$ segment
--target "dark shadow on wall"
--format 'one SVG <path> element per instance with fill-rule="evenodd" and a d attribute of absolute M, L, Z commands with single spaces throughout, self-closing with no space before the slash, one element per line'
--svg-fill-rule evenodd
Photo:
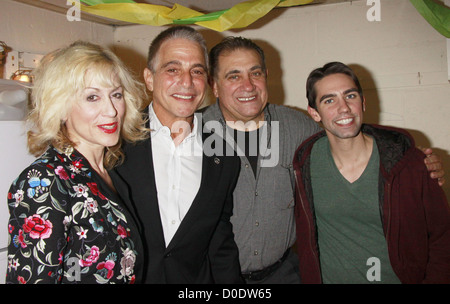
<path fill-rule="evenodd" d="M 122 60 L 140 82 L 145 83 L 143 77 L 143 72 L 147 65 L 147 58 L 137 52 L 132 48 L 121 45 L 115 45 L 113 49 L 115 54 Z M 148 98 L 146 102 L 143 106 L 145 107 L 151 102 L 152 98 L 151 92 L 147 90 Z"/>
<path fill-rule="evenodd" d="M 116 44 L 113 49 L 115 54 L 122 60 L 133 73 L 137 76 L 139 80 L 143 81 L 143 72 L 146 66 L 147 58 L 141 54 L 140 54 L 135 50 L 133 48 L 124 46 L 125 45 Z"/>
<path fill-rule="evenodd" d="M 444 191 L 450 206 L 450 183 L 448 177 L 448 172 L 450 172 L 450 154 L 446 150 L 436 147 L 431 147 L 431 142 L 427 136 L 420 131 L 412 129 L 404 129 L 411 134 L 415 141 L 416 147 L 423 148 L 432 148 L 434 154 L 439 156 L 443 164 L 445 175 L 447 176 L 445 184 L 442 187 Z"/>

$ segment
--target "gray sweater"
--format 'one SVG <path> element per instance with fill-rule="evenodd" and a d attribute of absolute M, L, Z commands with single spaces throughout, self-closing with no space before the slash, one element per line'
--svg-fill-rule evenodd
<path fill-rule="evenodd" d="M 311 119 L 300 112 L 284 106 L 269 104 L 264 109 L 266 125 L 260 129 L 260 150 L 257 167 L 256 178 L 246 156 L 241 156 L 241 170 L 234 194 L 234 208 L 231 220 L 240 257 L 241 271 L 245 273 L 264 269 L 279 260 L 283 255 L 295 242 L 294 202 L 294 177 L 292 164 L 295 151 L 303 141 L 322 129 Z M 217 102 L 203 110 L 203 122 L 219 122 L 225 131 L 226 124 Z M 233 135 L 229 135 L 228 142 L 233 145 Z"/>

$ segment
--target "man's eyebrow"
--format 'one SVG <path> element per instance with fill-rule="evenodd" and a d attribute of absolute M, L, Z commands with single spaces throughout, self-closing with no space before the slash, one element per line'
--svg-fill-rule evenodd
<path fill-rule="evenodd" d="M 181 62 L 177 60 L 171 60 L 173 61 L 169 61 L 165 63 L 161 66 L 161 69 L 163 69 L 170 65 L 174 64 L 175 65 L 181 65 Z"/>
<path fill-rule="evenodd" d="M 262 66 L 258 65 L 253 66 L 250 70 L 252 71 L 260 69 L 262 70 L 263 69 Z"/>
<path fill-rule="evenodd" d="M 231 70 L 225 74 L 225 78 L 232 74 L 237 74 L 241 73 L 241 71 L 237 69 L 233 70 Z M 250 71 L 254 71 L 260 69 L 262 70 L 262 66 L 258 65 L 256 65 L 251 68 L 250 67 Z"/>
<path fill-rule="evenodd" d="M 205 65 L 200 63 L 196 63 L 198 64 L 194 64 L 193 67 L 194 68 L 201 68 L 206 71 L 207 71 L 207 69 Z"/>
<path fill-rule="evenodd" d="M 240 70 L 234 69 L 236 70 L 231 70 L 225 74 L 225 78 L 232 74 L 237 74 L 241 72 Z"/>
<path fill-rule="evenodd" d="M 323 95 L 320 99 L 319 102 L 321 102 L 326 99 L 333 97 L 337 96 L 335 95 L 337 94 L 325 94 L 327 95 Z"/>
<path fill-rule="evenodd" d="M 323 95 L 320 99 L 319 102 L 321 102 L 326 99 L 337 96 L 336 94 L 325 94 L 327 95 Z M 359 92 L 357 88 L 350 88 L 343 92 L 344 96 L 345 95 L 352 92 Z"/>
<path fill-rule="evenodd" d="M 351 88 L 349 89 L 343 92 L 345 93 L 343 94 L 347 94 L 353 92 L 359 92 L 357 88 Z"/>
<path fill-rule="evenodd" d="M 178 60 L 172 60 L 167 62 L 161 66 L 161 69 L 163 69 L 173 64 L 174 65 L 180 66 L 183 64 Z M 201 68 L 206 71 L 207 71 L 207 69 L 205 65 L 200 63 L 196 63 L 198 64 L 194 64 L 192 68 Z"/>

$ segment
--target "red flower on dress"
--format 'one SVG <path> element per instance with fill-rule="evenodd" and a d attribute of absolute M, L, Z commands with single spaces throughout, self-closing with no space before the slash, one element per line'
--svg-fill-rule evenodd
<path fill-rule="evenodd" d="M 18 276 L 17 280 L 18 280 L 20 284 L 26 284 L 26 280 L 21 276 Z"/>
<path fill-rule="evenodd" d="M 35 214 L 35 215 L 29 217 L 25 219 L 25 223 L 23 225 L 23 230 L 27 233 L 29 233 L 29 236 L 34 239 L 39 239 L 37 238 L 45 239 L 51 236 L 53 226 L 51 222 L 48 220 L 43 219 L 40 215 Z"/>
<path fill-rule="evenodd" d="M 19 229 L 19 234 L 14 239 L 15 243 L 19 243 L 22 248 L 26 248 L 27 246 L 27 245 L 24 238 L 23 231 L 22 229 Z"/>
<path fill-rule="evenodd" d="M 100 251 L 98 247 L 97 246 L 93 246 L 90 248 L 90 252 L 87 258 L 83 259 L 80 259 L 79 264 L 83 267 L 90 266 L 98 260 L 100 253 Z"/>
<path fill-rule="evenodd" d="M 106 268 L 108 270 L 107 273 L 107 279 L 111 279 L 114 273 L 113 268 L 114 270 L 115 262 L 112 260 L 107 260 L 106 262 L 102 262 L 98 264 L 96 268 L 99 270 Z"/>
<path fill-rule="evenodd" d="M 91 191 L 94 195 L 99 196 L 102 200 L 106 200 L 106 197 L 99 192 L 98 187 L 96 183 L 87 183 L 88 186 Z"/>
<path fill-rule="evenodd" d="M 78 160 L 76 161 L 72 161 L 72 164 L 75 168 L 80 169 L 84 166 L 81 161 L 82 160 Z"/>
<path fill-rule="evenodd" d="M 68 180 L 69 178 L 68 174 L 67 173 L 62 166 L 58 166 L 55 170 L 55 172 L 60 178 L 64 180 Z"/>
<path fill-rule="evenodd" d="M 117 231 L 119 235 L 122 239 L 126 238 L 128 235 L 126 230 L 123 226 L 119 225 L 118 224 Z"/>

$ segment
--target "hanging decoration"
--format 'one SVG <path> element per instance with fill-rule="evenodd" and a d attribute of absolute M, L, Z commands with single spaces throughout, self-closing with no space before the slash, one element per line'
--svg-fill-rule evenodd
<path fill-rule="evenodd" d="M 142 24 L 157 26 L 173 24 L 194 24 L 221 32 L 227 30 L 235 28 L 243 28 L 251 24 L 264 16 L 275 7 L 288 7 L 309 4 L 314 0 L 252 0 L 243 2 L 236 5 L 229 9 L 205 14 L 188 8 L 178 4 L 174 4 L 172 8 L 160 5 L 156 5 L 143 3 L 137 3 L 132 0 L 79 0 L 85 5 L 81 5 L 81 9 L 88 13 L 112 19 L 119 20 L 131 23 Z M 450 8 L 441 4 L 436 3 L 432 0 L 409 0 L 422 16 L 440 33 L 450 39 Z"/>
<path fill-rule="evenodd" d="M 410 0 L 411 2 L 419 12 L 427 21 L 432 26 L 440 33 L 446 37 L 450 39 L 450 8 L 442 4 L 439 4 L 431 0 Z"/>
<path fill-rule="evenodd" d="M 314 0 L 253 0 L 247 1 L 237 4 L 229 9 L 205 14 L 188 8 L 178 4 L 176 4 L 171 8 L 165 6 L 142 3 L 137 3 L 131 0 L 80 0 L 86 5 L 81 5 L 81 10 L 88 13 L 108 18 L 133 23 L 157 26 L 173 24 L 194 24 L 220 32 L 235 28 L 243 28 L 251 24 L 264 16 L 275 7 L 287 7 L 308 4 Z"/>

